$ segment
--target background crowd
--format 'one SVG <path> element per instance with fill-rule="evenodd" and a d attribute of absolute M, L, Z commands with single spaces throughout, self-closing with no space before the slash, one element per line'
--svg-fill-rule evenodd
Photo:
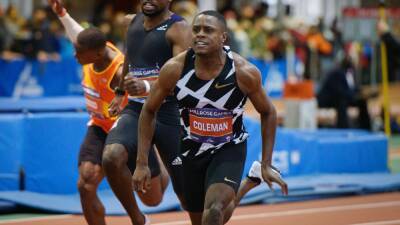
<path fill-rule="evenodd" d="M 230 36 L 229 44 L 233 50 L 250 59 L 263 60 L 268 63 L 279 60 L 294 61 L 299 62 L 287 67 L 287 80 L 298 80 L 309 79 L 316 82 L 317 92 L 325 86 L 323 82 L 329 82 L 329 74 L 336 73 L 345 66 L 346 71 L 342 70 L 346 77 L 347 69 L 351 68 L 353 73 L 353 85 L 347 85 L 347 91 L 343 98 L 353 98 L 358 100 L 361 95 L 359 91 L 361 86 L 379 83 L 380 79 L 379 54 L 379 36 L 361 40 L 344 38 L 343 31 L 343 18 L 335 18 L 329 22 L 322 17 L 312 20 L 305 18 L 297 18 L 293 16 L 293 9 L 290 4 L 284 5 L 280 13 L 271 13 L 271 6 L 265 1 L 241 0 L 243 1 L 218 1 L 218 10 L 227 18 Z M 68 41 L 58 20 L 45 3 L 34 7 L 31 18 L 23 17 L 16 6 L 10 3 L 5 7 L 0 4 L 0 55 L 3 60 L 14 60 L 19 58 L 36 59 L 40 61 L 57 60 L 73 56 L 74 52 L 72 44 Z M 123 50 L 126 30 L 125 15 L 136 11 L 137 1 L 126 7 L 117 6 L 111 1 L 96 1 L 94 10 L 87 14 L 78 13 L 76 17 L 86 28 L 92 25 L 99 27 L 115 45 Z M 196 1 L 184 0 L 175 0 L 171 7 L 173 11 L 183 16 L 190 22 L 198 11 Z M 388 53 L 389 69 L 389 78 L 390 82 L 400 81 L 400 55 L 390 48 Z M 390 24 L 392 35 L 400 34 L 400 20 L 394 20 Z M 72 1 L 64 0 L 66 5 L 70 12 L 79 12 L 79 6 Z M 370 93 L 361 97 L 375 97 L 374 93 Z M 330 90 L 331 95 L 338 96 L 334 91 Z M 321 99 L 318 98 L 320 106 L 324 105 Z M 342 103 L 346 108 L 350 103 Z M 348 127 L 347 123 L 341 127 Z M 340 92 L 344 90 L 334 90 Z"/>

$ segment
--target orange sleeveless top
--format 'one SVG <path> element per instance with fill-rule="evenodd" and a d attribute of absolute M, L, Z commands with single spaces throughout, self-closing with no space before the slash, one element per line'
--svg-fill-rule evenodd
<path fill-rule="evenodd" d="M 101 127 L 104 131 L 108 133 L 116 119 L 116 117 L 110 117 L 108 112 L 108 108 L 111 102 L 115 96 L 114 91 L 110 88 L 111 81 L 121 65 L 124 61 L 124 55 L 111 43 L 107 42 L 107 47 L 113 49 L 117 54 L 108 67 L 104 70 L 100 72 L 96 72 L 93 67 L 93 64 L 83 65 L 83 77 L 82 84 L 86 101 L 86 106 L 91 118 L 87 125 L 95 125 Z M 127 102 L 126 96 L 122 105 L 125 106 Z"/>

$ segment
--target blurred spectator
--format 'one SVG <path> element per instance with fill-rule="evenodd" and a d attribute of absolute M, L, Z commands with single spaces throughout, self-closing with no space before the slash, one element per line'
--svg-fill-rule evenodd
<path fill-rule="evenodd" d="M 52 20 L 50 23 L 50 31 L 54 36 L 57 42 L 58 42 L 59 50 L 56 55 L 54 59 L 58 59 L 59 56 L 61 59 L 68 58 L 73 58 L 75 53 L 75 51 L 74 47 L 72 43 L 67 37 L 65 32 L 64 29 L 62 29 L 61 25 L 58 20 Z"/>
<path fill-rule="evenodd" d="M 326 29 L 322 31 L 318 27 L 322 27 L 322 17 L 319 24 L 311 27 L 291 15 L 291 5 L 285 5 L 285 14 L 278 19 L 273 19 L 268 17 L 269 4 L 265 1 L 255 0 L 245 0 L 237 1 L 225 0 L 218 2 L 218 7 L 222 9 L 227 21 L 230 32 L 230 44 L 232 49 L 247 57 L 254 57 L 270 61 L 278 59 L 285 59 L 289 56 L 301 62 L 302 68 L 298 74 L 302 75 L 305 70 L 305 78 L 318 78 L 322 73 L 324 62 L 329 61 L 330 65 L 334 61 L 323 57 L 335 55 L 343 48 L 342 34 L 337 25 L 337 20 L 334 21 L 328 33 Z M 30 21 L 20 16 L 16 7 L 10 6 L 4 19 L 0 18 L 1 44 L 0 48 L 23 54 L 28 57 L 34 58 L 38 56 L 42 59 L 57 59 L 58 55 L 71 56 L 71 46 L 51 17 L 42 12 L 42 9 L 36 9 Z M 93 23 L 97 25 L 115 45 L 122 47 L 125 39 L 125 32 L 123 22 L 125 12 L 130 10 L 115 1 L 97 0 L 94 3 L 94 11 L 88 15 L 80 15 L 84 17 L 91 17 Z M 194 0 L 174 0 L 171 5 L 173 12 L 184 16 L 190 23 L 197 10 Z M 370 59 L 362 61 L 365 68 L 369 69 Z M 77 1 L 65 1 L 71 4 Z M 125 11 L 116 11 L 117 7 Z"/>
<path fill-rule="evenodd" d="M 396 77 L 396 68 L 400 68 L 400 42 L 394 38 L 390 31 L 390 29 L 388 25 L 385 21 L 381 20 L 380 20 L 377 25 L 377 30 L 379 35 L 381 39 L 385 44 L 386 46 L 388 59 L 389 79 L 391 81 L 400 80 L 400 77 Z"/>
<path fill-rule="evenodd" d="M 281 36 L 282 32 L 276 31 L 274 31 L 269 33 L 267 44 L 267 48 L 271 53 L 274 60 L 284 59 L 286 52 L 286 45 L 284 41 Z"/>
<path fill-rule="evenodd" d="M 5 51 L 3 54 L 3 58 L 9 59 L 13 59 L 22 57 L 30 54 L 27 52 L 33 52 L 33 45 L 30 40 L 31 40 L 31 34 L 30 30 L 27 25 L 27 21 L 20 15 L 17 9 L 14 5 L 9 5 L 6 11 L 5 17 L 4 19 L 6 27 L 8 33 L 6 34 Z"/>
<path fill-rule="evenodd" d="M 269 4 L 265 2 L 261 2 L 259 3 L 255 6 L 254 19 L 256 20 L 262 18 L 267 17 L 269 6 Z"/>
<path fill-rule="evenodd" d="M 18 31 L 20 24 L 25 21 L 19 16 L 18 12 L 14 6 L 10 5 L 7 9 L 5 13 L 4 10 L 0 5 L 0 57 L 7 60 L 11 60 L 22 56 L 11 51 L 10 50 L 12 45 L 14 41 L 15 36 Z"/>
<path fill-rule="evenodd" d="M 95 1 L 95 7 L 94 7 L 92 20 L 91 20 L 96 27 L 99 27 L 100 24 L 106 21 L 107 22 L 111 22 L 113 13 L 113 6 L 111 2 L 107 0 L 97 0 L 99 1 Z"/>
<path fill-rule="evenodd" d="M 377 27 L 378 29 L 378 33 L 389 49 L 393 49 L 395 54 L 400 54 L 400 42 L 397 41 L 390 32 L 389 26 L 388 25 L 385 21 L 381 20 L 378 23 Z"/>
<path fill-rule="evenodd" d="M 51 60 L 57 60 L 60 58 L 58 53 L 60 52 L 60 44 L 57 38 L 55 33 L 57 29 L 57 25 L 48 20 L 47 16 L 47 12 L 43 8 L 39 8 L 34 11 L 31 23 L 30 25 L 32 30 L 32 40 L 34 48 L 34 53 L 37 58 L 42 61 Z"/>
<path fill-rule="evenodd" d="M 241 11 L 241 14 L 242 20 L 246 20 L 250 21 L 254 19 L 254 15 L 255 13 L 254 8 L 249 4 L 244 4 L 240 7 Z"/>
<path fill-rule="evenodd" d="M 318 52 L 319 53 L 326 55 L 330 54 L 332 51 L 332 46 L 324 37 L 321 32 L 318 28 L 318 26 L 311 26 L 309 29 L 307 36 L 307 43 L 310 49 Z"/>
<path fill-rule="evenodd" d="M 22 17 L 15 6 L 11 4 L 8 8 L 7 8 L 5 17 L 7 28 L 10 33 L 10 34 L 13 38 L 19 31 L 21 27 L 25 24 L 26 24 L 26 20 Z"/>
<path fill-rule="evenodd" d="M 306 67 L 305 76 L 306 79 L 311 79 L 315 80 L 320 77 L 321 69 L 320 61 L 320 57 L 324 55 L 328 55 L 332 53 L 332 46 L 325 38 L 322 33 L 318 28 L 318 26 L 314 25 L 310 27 L 306 37 L 307 47 Z"/>
<path fill-rule="evenodd" d="M 338 19 L 339 18 L 335 17 L 330 27 L 330 31 L 332 32 L 332 45 L 335 56 L 341 50 L 343 50 L 344 46 L 344 44 L 342 32 L 338 24 Z"/>
<path fill-rule="evenodd" d="M 274 29 L 275 25 L 274 21 L 269 18 L 265 17 L 261 17 L 257 19 L 253 22 L 252 26 L 247 29 L 247 31 L 249 35 L 252 52 L 252 55 L 257 58 L 265 59 L 265 60 L 269 61 L 273 60 L 273 56 L 272 56 L 271 52 L 267 51 L 269 50 L 268 46 L 269 36 Z"/>
<path fill-rule="evenodd" d="M 247 33 L 243 27 L 241 23 L 240 25 L 237 20 L 238 19 L 236 13 L 232 10 L 226 10 L 224 14 L 226 19 L 228 28 L 232 31 L 231 37 L 232 39 L 233 37 L 236 42 L 236 44 L 237 52 L 244 57 L 247 58 L 251 56 L 250 43 L 249 37 Z"/>
<path fill-rule="evenodd" d="M 235 12 L 232 10 L 226 10 L 223 14 L 227 22 L 227 29 L 228 37 L 225 43 L 226 45 L 230 46 L 231 50 L 235 52 L 240 52 L 240 49 L 238 41 L 235 33 L 232 28 L 233 23 L 231 22 L 236 21 L 237 17 Z M 230 24 L 228 24 L 228 21 L 230 21 Z"/>
<path fill-rule="evenodd" d="M 349 56 L 346 56 L 338 67 L 329 72 L 322 82 L 321 87 L 317 95 L 318 106 L 322 108 L 335 108 L 337 115 L 337 128 L 349 128 L 350 126 L 349 117 L 347 111 L 350 106 L 354 106 L 358 108 L 359 115 L 358 116 L 358 127 L 362 129 L 371 130 L 371 125 L 370 118 L 367 106 L 367 96 L 363 95 L 355 80 L 354 72 L 355 70 L 353 65 Z"/>
<path fill-rule="evenodd" d="M 114 16 L 111 33 L 110 37 L 109 41 L 110 40 L 120 49 L 124 49 L 124 43 L 126 32 L 127 27 L 125 13 L 121 12 L 116 12 Z"/>
<path fill-rule="evenodd" d="M 192 23 L 194 17 L 197 13 L 198 9 L 197 10 L 197 5 L 191 1 L 185 0 L 175 0 L 177 1 L 173 1 L 171 5 L 171 11 L 181 16 L 190 24 Z"/>
<path fill-rule="evenodd" d="M 107 40 L 112 40 L 112 32 L 113 28 L 111 24 L 108 21 L 104 21 L 102 22 L 97 25 L 100 31 L 106 36 Z"/>
<path fill-rule="evenodd" d="M 305 72 L 304 72 L 308 54 L 309 53 L 307 45 L 306 37 L 308 30 L 308 28 L 303 21 L 299 20 L 292 20 L 287 23 L 288 27 L 288 32 L 290 37 L 289 41 L 291 42 L 290 45 L 293 45 L 295 49 L 295 55 L 303 65 L 303 69 L 302 74 L 298 74 L 301 76 L 305 76 Z"/>
<path fill-rule="evenodd" d="M 0 5 L 0 54 L 1 54 L 6 50 L 7 44 L 6 44 L 8 37 L 9 32 L 6 25 L 4 14 L 2 7 Z"/>

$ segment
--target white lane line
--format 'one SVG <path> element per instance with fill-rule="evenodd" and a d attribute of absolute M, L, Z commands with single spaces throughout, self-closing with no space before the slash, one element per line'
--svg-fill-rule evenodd
<path fill-rule="evenodd" d="M 357 204 L 341 206 L 324 207 L 318 208 L 311 208 L 307 209 L 293 210 L 278 212 L 266 213 L 252 214 L 235 216 L 235 219 L 238 220 L 253 218 L 277 217 L 280 216 L 290 216 L 306 214 L 320 213 L 327 212 L 331 212 L 353 210 L 365 209 L 378 208 L 398 206 L 400 206 L 400 201 L 391 201 L 387 202 L 371 203 L 361 204 Z"/>
<path fill-rule="evenodd" d="M 368 209 L 389 207 L 400 206 L 400 201 L 389 201 L 387 202 L 369 203 L 338 206 L 324 207 L 303 209 L 297 210 L 293 210 L 277 212 L 264 213 L 260 213 L 241 215 L 232 216 L 231 220 L 243 220 L 263 218 L 269 218 L 287 216 L 294 216 L 299 215 L 320 213 L 329 212 L 347 211 L 364 209 Z M 64 219 L 74 217 L 71 215 L 61 215 L 59 216 L 55 216 L 37 217 L 29 219 L 16 219 L 5 221 L 1 221 L 0 224 L 9 223 L 15 223 L 31 221 L 50 220 Z M 178 220 L 174 221 L 159 223 L 152 223 L 152 225 L 190 225 L 190 220 Z M 387 224 L 393 224 L 394 221 L 382 221 L 382 223 L 376 224 L 377 225 L 387 225 L 384 222 L 393 222 Z M 375 225 L 374 223 L 368 223 L 366 224 L 356 224 L 359 225 Z"/>
<path fill-rule="evenodd" d="M 250 214 L 242 215 L 237 215 L 232 217 L 231 220 L 245 220 L 263 218 L 267 218 L 287 216 L 294 216 L 298 215 L 311 214 L 327 212 L 332 212 L 345 211 L 365 209 L 380 208 L 387 207 L 400 206 L 400 201 L 391 201 L 387 202 L 372 203 L 360 204 L 349 205 L 341 206 L 337 206 L 317 208 L 312 208 L 296 210 L 292 210 L 279 212 L 263 213 Z M 174 221 L 162 223 L 153 223 L 153 225 L 183 225 L 190 224 L 190 220 L 181 220 L 177 221 Z"/>
<path fill-rule="evenodd" d="M 66 215 L 62 215 L 46 216 L 42 216 L 27 218 L 13 219 L 0 221 L 0 224 L 19 223 L 24 222 L 28 222 L 48 220 L 53 220 L 66 219 L 71 218 L 74 216 L 69 214 L 68 214 Z"/>
<path fill-rule="evenodd" d="M 396 225 L 400 224 L 400 220 L 392 220 L 388 221 L 377 221 L 364 223 L 350 224 L 351 225 L 394 225 L 398 224 Z"/>

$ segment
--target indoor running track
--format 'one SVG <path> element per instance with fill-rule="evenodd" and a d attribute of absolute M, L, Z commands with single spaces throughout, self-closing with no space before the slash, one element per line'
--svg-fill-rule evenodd
<path fill-rule="evenodd" d="M 238 207 L 228 225 L 295 225 L 389 225 L 400 224 L 400 192 L 390 193 L 369 195 L 345 197 L 292 203 L 286 203 L 270 205 L 258 205 Z M 86 224 L 82 216 L 70 215 L 58 215 L 52 216 L 28 219 L 0 221 L 0 225 L 8 224 L 13 225 L 84 225 Z M 150 215 L 152 225 L 190 225 L 187 215 L 183 212 L 172 212 L 168 213 L 154 214 Z M 107 217 L 107 225 L 130 225 L 129 221 L 127 217 Z"/>

